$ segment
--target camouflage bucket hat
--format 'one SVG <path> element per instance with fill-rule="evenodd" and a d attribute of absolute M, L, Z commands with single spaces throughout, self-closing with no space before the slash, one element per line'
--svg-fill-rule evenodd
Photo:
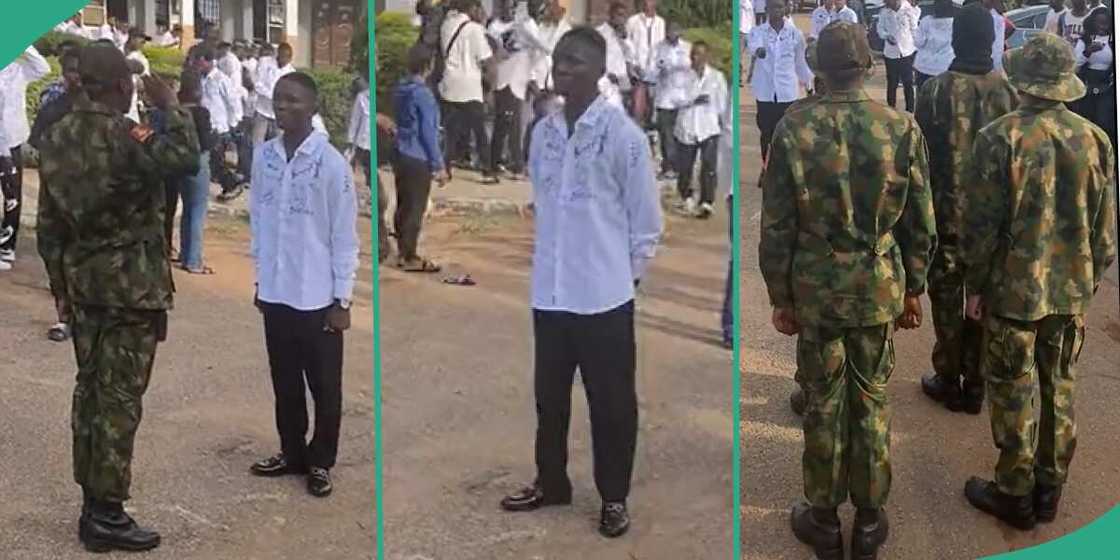
<path fill-rule="evenodd" d="M 1054 34 L 1043 32 L 1032 37 L 1024 46 L 1004 52 L 1003 63 L 1009 81 L 1013 87 L 1032 96 L 1053 101 L 1068 102 L 1082 98 L 1086 92 L 1086 85 L 1076 76 L 1074 55 L 1070 46 L 1066 41 Z"/>
<path fill-rule="evenodd" d="M 817 73 L 827 75 L 855 70 L 869 70 L 872 66 L 872 57 L 867 38 L 866 29 L 863 25 L 842 21 L 838 21 L 830 24 L 821 31 L 819 38 L 816 42 L 815 53 L 817 61 Z"/>

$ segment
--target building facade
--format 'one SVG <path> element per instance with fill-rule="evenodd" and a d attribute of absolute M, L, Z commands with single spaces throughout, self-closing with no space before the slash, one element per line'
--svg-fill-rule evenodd
<path fill-rule="evenodd" d="M 299 67 L 340 66 L 347 64 L 355 25 L 367 9 L 367 0 L 91 0 L 83 11 L 83 22 L 87 25 L 99 25 L 108 18 L 127 21 L 132 25 L 140 27 L 153 36 L 162 27 L 182 26 L 183 45 L 189 45 L 215 28 L 223 41 L 252 40 L 275 44 L 286 42 L 294 45 L 295 63 Z"/>

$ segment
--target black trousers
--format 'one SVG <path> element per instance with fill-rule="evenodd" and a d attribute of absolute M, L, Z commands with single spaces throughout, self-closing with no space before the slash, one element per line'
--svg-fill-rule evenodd
<path fill-rule="evenodd" d="M 701 161 L 700 182 L 700 203 L 713 204 L 717 180 L 716 172 L 718 153 L 719 134 L 708 138 L 697 144 L 688 144 L 682 143 L 678 144 L 679 156 L 677 172 L 678 176 L 678 192 L 683 200 L 691 197 L 693 193 L 691 182 L 696 158 L 699 153 Z"/>
<path fill-rule="evenodd" d="M 395 177 L 396 195 L 396 206 L 393 222 L 397 237 L 399 258 L 407 260 L 418 256 L 417 251 L 423 216 L 431 188 L 432 174 L 428 162 L 398 154 L 393 165 Z"/>
<path fill-rule="evenodd" d="M 766 160 L 774 131 L 778 123 L 792 103 L 770 102 L 758 101 L 757 106 L 756 122 L 760 130 L 761 153 L 764 161 Z"/>
<path fill-rule="evenodd" d="M 447 117 L 445 126 L 447 147 L 448 161 L 455 161 L 464 156 L 468 145 L 466 132 L 473 132 L 479 162 L 485 175 L 493 172 L 491 156 L 491 146 L 485 126 L 485 106 L 479 100 L 469 102 L 445 102 Z"/>
<path fill-rule="evenodd" d="M 678 158 L 678 143 L 674 135 L 675 126 L 678 114 L 678 110 L 657 109 L 656 123 L 662 159 L 661 164 L 661 170 L 663 173 L 673 170 L 677 164 Z"/>
<path fill-rule="evenodd" d="M 336 461 L 341 420 L 342 400 L 343 333 L 325 333 L 326 310 L 300 311 L 285 305 L 262 303 L 266 342 L 275 397 L 275 413 L 282 451 L 292 464 L 328 468 L 333 467 Z M 309 444 L 306 440 L 308 419 L 305 395 L 308 387 L 314 401 L 314 434 Z"/>
<path fill-rule="evenodd" d="M 914 86 L 916 90 L 919 90 L 926 81 L 935 77 L 916 70 L 914 72 Z"/>
<path fill-rule="evenodd" d="M 905 110 L 913 113 L 915 96 L 914 85 L 914 74 L 913 65 L 915 54 L 909 56 L 897 59 L 885 58 L 887 81 L 886 98 L 887 104 L 893 108 L 896 104 L 897 87 L 901 83 L 905 100 Z"/>
<path fill-rule="evenodd" d="M 536 435 L 535 452 L 539 482 L 547 495 L 563 497 L 571 495 L 571 484 L 567 475 L 568 445 L 567 438 L 571 412 L 571 391 L 575 371 L 579 370 L 588 402 L 593 443 L 594 479 L 603 501 L 624 501 L 629 493 L 637 437 L 638 415 L 635 383 L 636 351 L 633 301 L 610 311 L 594 315 L 580 315 L 564 312 L 533 310 L 535 344 L 535 391 L 538 423 Z"/>
<path fill-rule="evenodd" d="M 235 137 L 231 131 L 223 134 L 219 134 L 215 133 L 215 144 L 210 151 L 210 156 L 211 176 L 221 187 L 223 191 L 227 191 L 236 186 L 242 179 L 232 170 L 227 166 L 226 157 L 227 151 L 232 144 L 236 149 Z"/>
<path fill-rule="evenodd" d="M 15 170 L 15 174 L 10 181 L 5 183 L 3 188 L 5 205 L 10 200 L 16 201 L 16 206 L 10 210 L 5 209 L 3 220 L 0 224 L 0 229 L 11 228 L 11 236 L 7 241 L 0 245 L 0 250 L 15 250 L 18 239 L 18 234 L 20 226 L 20 218 L 22 207 L 22 190 L 24 163 L 22 156 L 22 145 L 11 148 L 11 157 Z"/>
<path fill-rule="evenodd" d="M 506 165 L 510 172 L 520 174 L 524 168 L 525 160 L 522 150 L 522 118 L 523 101 L 515 96 L 508 86 L 494 93 L 495 105 L 495 118 L 491 148 L 491 156 L 490 169 L 497 170 L 503 161 Z M 502 159 L 507 153 L 508 148 L 508 159 Z"/>

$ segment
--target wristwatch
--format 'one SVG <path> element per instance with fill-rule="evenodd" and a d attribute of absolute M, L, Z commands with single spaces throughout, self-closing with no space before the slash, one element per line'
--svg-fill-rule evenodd
<path fill-rule="evenodd" d="M 351 300 L 347 299 L 335 299 L 335 303 L 343 310 L 349 310 L 351 306 Z"/>

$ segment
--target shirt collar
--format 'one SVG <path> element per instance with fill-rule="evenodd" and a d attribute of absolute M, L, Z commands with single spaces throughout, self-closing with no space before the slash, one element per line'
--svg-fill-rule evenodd
<path fill-rule="evenodd" d="M 870 100 L 868 94 L 862 88 L 857 90 L 837 91 L 829 92 L 823 96 L 822 101 L 836 103 L 856 103 Z"/>
<path fill-rule="evenodd" d="M 296 151 L 293 160 L 300 155 L 309 156 L 314 156 L 322 150 L 328 137 L 320 131 L 313 129 L 311 133 L 301 144 Z M 283 138 L 283 133 L 274 139 L 273 150 L 284 159 L 287 160 L 287 154 L 284 147 Z"/>
<path fill-rule="evenodd" d="M 77 97 L 74 101 L 74 110 L 77 112 L 83 112 L 101 114 L 111 116 L 122 116 L 124 114 L 100 102 L 94 101 L 83 95 Z"/>
<path fill-rule="evenodd" d="M 600 121 L 605 110 L 609 106 L 606 99 L 603 95 L 599 95 L 585 111 L 575 123 L 575 129 L 588 128 L 594 128 Z M 550 128 L 555 132 L 563 134 L 567 131 L 566 117 L 563 110 L 555 112 L 549 123 Z"/>

